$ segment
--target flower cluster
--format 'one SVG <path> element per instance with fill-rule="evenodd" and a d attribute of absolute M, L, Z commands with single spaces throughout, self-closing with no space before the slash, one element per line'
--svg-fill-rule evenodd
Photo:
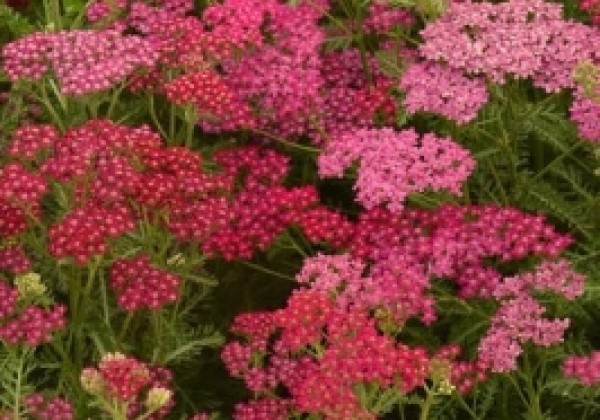
<path fill-rule="evenodd" d="M 580 86 L 574 92 L 573 101 L 570 108 L 570 118 L 577 126 L 580 137 L 591 142 L 600 142 L 600 104 L 597 100 L 587 97 Z"/>
<path fill-rule="evenodd" d="M 322 81 L 319 70 L 320 66 L 319 47 L 324 38 L 324 33 L 317 23 L 323 12 L 304 2 L 295 7 L 272 0 L 257 2 L 257 8 L 249 16 L 262 17 L 251 22 L 257 25 L 254 30 L 267 32 L 272 41 L 268 43 L 263 39 L 261 47 L 238 59 L 231 59 L 223 62 L 227 82 L 242 100 L 256 105 L 255 116 L 260 127 L 267 128 L 281 135 L 299 135 L 309 131 L 311 118 L 320 105 Z M 223 6 L 215 5 L 206 11 L 214 14 L 213 8 L 226 7 L 231 3 L 239 3 L 239 0 L 234 1 L 228 0 Z M 215 29 L 222 28 L 221 20 Z M 267 12 L 270 19 L 263 19 Z M 225 30 L 230 31 L 231 26 L 227 26 Z M 237 9 L 234 16 L 239 17 Z"/>
<path fill-rule="evenodd" d="M 0 169 L 0 238 L 11 237 L 24 232 L 27 228 L 31 218 L 39 217 L 41 208 L 41 201 L 44 194 L 48 191 L 48 187 L 43 177 L 38 174 L 30 172 L 18 163 L 10 163 Z"/>
<path fill-rule="evenodd" d="M 121 206 L 115 206 L 110 208 L 100 207 L 94 203 L 90 203 L 74 210 L 49 229 L 49 251 L 57 259 L 71 257 L 80 265 L 84 265 L 94 256 L 103 254 L 109 249 L 109 240 L 118 237 L 127 232 L 135 229 L 135 223 L 128 208 Z"/>
<path fill-rule="evenodd" d="M 404 104 L 407 110 L 412 113 L 423 111 L 436 113 L 444 116 L 461 124 L 469 122 L 476 118 L 478 110 L 488 101 L 487 88 L 483 79 L 477 77 L 467 78 L 461 71 L 432 62 L 418 62 L 410 65 L 401 78 L 400 86 L 406 93 Z"/>
<path fill-rule="evenodd" d="M 288 401 L 276 400 L 280 415 L 286 412 L 290 403 L 295 411 L 325 415 L 329 418 L 365 418 L 374 414 L 359 402 L 355 389 L 370 383 L 377 383 L 383 390 L 397 387 L 403 392 L 408 392 L 423 384 L 428 373 L 428 358 L 424 349 L 408 347 L 378 332 L 374 319 L 357 310 L 348 311 L 336 309 L 334 302 L 324 294 L 317 291 L 303 290 L 292 294 L 286 308 L 270 313 L 243 314 L 235 320 L 231 330 L 237 334 L 246 337 L 248 343 L 233 342 L 225 346 L 222 355 L 226 365 L 232 374 L 243 377 L 248 387 L 256 392 L 285 386 L 291 396 Z M 273 401 L 244 406 L 245 411 L 258 404 L 265 409 L 264 404 L 274 409 Z M 281 331 L 274 343 L 270 344 L 270 339 L 277 331 Z M 250 418 L 239 415 L 241 419 Z"/>
<path fill-rule="evenodd" d="M 56 128 L 49 124 L 30 124 L 19 127 L 13 132 L 10 146 L 7 151 L 7 155 L 11 157 L 26 160 L 33 160 L 41 153 L 52 149 L 59 138 L 59 134 Z"/>
<path fill-rule="evenodd" d="M 305 260 L 302 270 L 297 277 L 298 282 L 308 284 L 310 288 L 335 297 L 336 304 L 343 309 L 356 308 L 367 311 L 376 310 L 397 328 L 401 327 L 406 320 L 418 315 L 424 323 L 429 324 L 436 319 L 434 300 L 425 294 L 426 290 L 429 286 L 429 280 L 410 260 L 406 260 L 401 257 L 380 261 L 371 266 L 368 274 L 365 274 L 366 268 L 363 262 L 346 254 L 340 255 L 321 255 Z"/>
<path fill-rule="evenodd" d="M 220 169 L 211 172 L 204 168 L 199 154 L 182 147 L 165 147 L 160 138 L 146 127 L 131 128 L 104 120 L 91 120 L 52 139 L 53 144 L 45 148 L 44 159 L 40 163 L 40 172 L 60 185 L 68 202 L 64 203 L 66 214 L 49 228 L 49 252 L 56 258 L 72 258 L 81 265 L 106 252 L 114 239 L 136 228 L 139 218 L 148 212 L 165 215 L 158 218 L 160 226 L 170 231 L 182 242 L 197 242 L 203 252 L 210 255 L 221 255 L 227 259 L 250 258 L 256 250 L 265 250 L 288 226 L 295 225 L 305 230 L 313 242 L 327 242 L 335 246 L 343 246 L 352 231 L 352 224 L 338 213 L 320 205 L 316 190 L 313 186 L 288 188 L 282 185 L 289 168 L 288 159 L 273 151 L 252 146 L 218 151 L 211 158 Z M 27 200 L 36 215 L 39 200 L 46 187 L 40 175 L 28 173 L 15 163 L 2 168 L 7 182 L 0 189 L 0 198 Z M 5 236 L 21 233 L 27 226 L 25 216 L 18 207 L 0 217 L 0 232 Z M 25 150 L 23 138 L 32 138 L 34 132 L 47 132 L 46 126 L 26 126 L 15 138 L 12 149 Z M 18 251 L 11 248 L 12 266 L 19 266 Z"/>
<path fill-rule="evenodd" d="M 10 345 L 25 344 L 29 346 L 34 347 L 52 340 L 52 335 L 55 331 L 63 329 L 66 324 L 66 307 L 62 305 L 56 305 L 50 308 L 46 308 L 20 301 L 24 296 L 21 295 L 18 289 L 12 287 L 4 281 L 0 281 L 0 294 L 3 303 L 0 309 L 0 340 Z"/>
<path fill-rule="evenodd" d="M 504 208 L 491 205 L 481 206 L 465 206 L 445 205 L 433 210 L 406 209 L 401 215 L 395 215 L 383 209 L 375 209 L 361 214 L 350 243 L 351 253 L 357 257 L 373 261 L 388 259 L 400 255 L 411 260 L 413 265 L 421 267 L 425 275 L 453 279 L 459 288 L 458 293 L 462 298 L 476 297 L 489 298 L 494 297 L 494 292 L 503 280 L 499 271 L 487 262 L 495 259 L 501 264 L 520 260 L 529 256 L 556 257 L 572 243 L 571 236 L 558 233 L 542 216 L 527 214 L 512 208 Z"/>
<path fill-rule="evenodd" d="M 40 393 L 35 393 L 24 396 L 23 398 L 23 403 L 30 415 L 34 416 L 35 419 L 40 420 L 70 420 L 74 419 L 74 413 L 71 404 L 66 400 L 59 397 L 49 398 Z"/>
<path fill-rule="evenodd" d="M 563 363 L 563 372 L 566 377 L 573 378 L 577 380 L 586 386 L 592 386 L 597 385 L 600 381 L 600 351 L 595 351 L 590 354 L 585 356 L 571 356 L 566 358 Z"/>
<path fill-rule="evenodd" d="M 90 367 L 83 370 L 81 374 L 81 385 L 89 393 L 100 400 L 106 407 L 112 404 L 117 404 L 117 410 L 123 407 L 127 408 L 127 418 L 137 418 L 143 416 L 154 419 L 160 419 L 165 418 L 173 403 L 171 384 L 172 377 L 171 373 L 163 368 L 155 368 L 132 357 L 117 353 L 108 353 L 103 356 L 99 363 L 98 368 Z"/>
<path fill-rule="evenodd" d="M 503 303 L 496 314 L 492 318 L 490 328 L 479 344 L 479 358 L 489 364 L 492 371 L 497 372 L 508 372 L 516 369 L 517 358 L 523 351 L 521 345 L 529 340 L 535 344 L 546 347 L 563 341 L 563 334 L 570 324 L 568 319 L 547 320 L 542 317 L 545 310 L 535 299 L 527 295 L 521 295 Z"/>
<path fill-rule="evenodd" d="M 12 81 L 24 79 L 39 79 L 51 70 L 59 81 L 63 93 L 77 95 L 108 89 L 123 80 L 140 67 L 153 67 L 158 57 L 151 44 L 141 37 L 133 35 L 124 35 L 117 29 L 97 30 L 77 30 L 54 33 L 35 33 L 8 44 L 3 48 L 4 70 Z"/>
<path fill-rule="evenodd" d="M 410 346 L 397 342 L 393 335 L 386 335 L 378 326 L 378 318 L 369 315 L 371 311 L 358 305 L 348 307 L 340 304 L 343 294 L 327 293 L 336 288 L 355 289 L 356 284 L 341 283 L 340 278 L 353 278 L 358 284 L 363 265 L 345 256 L 325 256 L 321 255 L 307 262 L 299 277 L 301 281 L 313 279 L 312 290 L 303 289 L 293 292 L 284 309 L 271 312 L 248 313 L 237 316 L 231 328 L 232 332 L 245 339 L 227 344 L 221 355 L 231 375 L 242 377 L 250 390 L 275 396 L 274 391 L 284 388 L 288 398 L 265 398 L 236 406 L 236 419 L 254 419 L 287 418 L 293 413 L 308 413 L 332 418 L 374 419 L 379 414 L 376 403 L 378 396 L 384 392 L 408 393 L 423 385 L 428 377 L 438 386 L 468 392 L 477 382 L 485 380 L 487 367 L 483 362 L 464 362 L 456 360 L 460 353 L 458 345 L 440 349 L 430 358 L 424 348 Z M 321 277 L 327 285 L 330 290 L 320 290 L 318 286 Z M 366 288 L 354 296 L 370 294 L 366 280 Z M 370 387 L 370 398 L 362 391 Z"/>
<path fill-rule="evenodd" d="M 170 273 L 152 266 L 149 257 L 144 255 L 131 258 L 117 260 L 112 264 L 110 274 L 110 284 L 117 294 L 117 302 L 124 310 L 135 311 L 142 308 L 157 309 L 178 299 L 179 295 L 179 285 L 180 281 L 178 277 Z"/>
<path fill-rule="evenodd" d="M 489 364 L 492 371 L 499 372 L 515 370 L 518 356 L 522 353 L 522 344 L 528 341 L 546 347 L 563 341 L 563 336 L 570 323 L 569 319 L 560 319 L 550 320 L 542 317 L 546 310 L 531 295 L 532 291 L 552 290 L 570 300 L 582 295 L 585 281 L 584 276 L 574 272 L 566 260 L 546 261 L 537 266 L 533 272 L 528 272 L 504 279 L 502 283 L 498 284 L 493 293 L 496 298 L 503 300 L 497 312 L 492 318 L 490 328 L 479 344 L 479 356 L 481 360 Z"/>
<path fill-rule="evenodd" d="M 448 138 L 440 138 L 430 133 L 420 136 L 412 129 L 397 132 L 389 128 L 381 129 L 366 129 L 345 133 L 333 138 L 319 157 L 319 173 L 321 177 L 342 177 L 345 168 L 350 167 L 355 160 L 359 162 L 358 176 L 354 187 L 357 191 L 357 200 L 368 209 L 384 204 L 393 212 L 401 212 L 404 206 L 404 201 L 410 193 L 424 191 L 429 189 L 436 190 L 446 189 L 460 196 L 462 185 L 473 170 L 476 163 L 468 152 Z"/>
<path fill-rule="evenodd" d="M 364 64 L 357 49 L 348 49 L 343 51 L 324 54 L 321 59 L 320 76 L 323 80 L 322 105 L 316 114 L 310 134 L 313 141 L 318 144 L 326 143 L 331 136 L 362 128 L 370 128 L 374 126 L 378 111 L 383 107 L 389 113 L 393 101 L 387 91 L 380 90 L 392 85 L 391 81 L 378 70 L 377 61 L 371 58 Z M 370 101 L 373 97 L 373 91 L 382 95 L 385 100 Z M 365 75 L 366 70 L 375 78 L 371 85 Z"/>
<path fill-rule="evenodd" d="M 384 33 L 389 31 L 396 27 L 411 27 L 414 23 L 414 17 L 407 9 L 400 7 L 395 7 L 386 1 L 377 0 L 370 3 L 368 11 L 369 13 L 363 24 L 366 30 L 378 33 Z"/>
<path fill-rule="evenodd" d="M 541 0 L 512 0 L 500 3 L 452 2 L 441 18 L 428 24 L 421 32 L 424 42 L 419 49 L 427 59 L 444 61 L 449 67 L 470 73 L 484 75 L 499 83 L 504 82 L 509 75 L 519 78 L 532 78 L 535 85 L 549 92 L 554 92 L 564 88 L 573 87 L 572 71 L 579 62 L 597 56 L 596 49 L 600 34 L 596 29 L 582 24 L 562 19 L 562 5 Z"/>
<path fill-rule="evenodd" d="M 181 105 L 186 104 L 192 104 L 195 108 L 204 131 L 228 131 L 254 127 L 254 120 L 251 115 L 249 107 L 237 97 L 219 74 L 211 70 L 206 70 L 182 75 L 164 85 L 163 89 L 168 99 L 174 103 Z"/>

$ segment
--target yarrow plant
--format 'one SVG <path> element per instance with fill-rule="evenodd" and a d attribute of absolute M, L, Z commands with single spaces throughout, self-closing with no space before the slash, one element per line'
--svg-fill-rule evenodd
<path fill-rule="evenodd" d="M 375 419 L 598 418 L 598 342 L 594 329 L 598 317 L 599 193 L 598 7 L 591 1 L 504 0 L 497 2 L 418 0 L 91 0 L 44 0 L 39 2 L 6 1 L 0 12 L 0 419 L 201 420 Z"/>

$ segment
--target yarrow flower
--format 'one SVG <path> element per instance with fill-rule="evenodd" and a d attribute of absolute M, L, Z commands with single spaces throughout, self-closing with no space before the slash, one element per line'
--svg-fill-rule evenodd
<path fill-rule="evenodd" d="M 234 92 L 224 81 L 222 77 L 212 70 L 206 70 L 182 75 L 167 83 L 163 87 L 165 94 L 170 101 L 180 105 L 189 104 L 193 105 L 199 117 L 200 123 L 206 131 L 227 131 L 254 127 L 255 123 L 248 106 L 237 97 Z"/>
<path fill-rule="evenodd" d="M 66 307 L 62 305 L 55 305 L 48 308 L 27 303 L 24 305 L 17 305 L 17 301 L 22 297 L 18 288 L 13 288 L 4 281 L 0 281 L 0 294 L 3 303 L 0 307 L 0 340 L 10 345 L 24 344 L 33 347 L 52 341 L 52 334 L 57 331 L 63 329 L 66 325 Z"/>
<path fill-rule="evenodd" d="M 174 404 L 172 385 L 173 374 L 165 368 L 149 365 L 134 358 L 120 353 L 107 353 L 101 359 L 97 367 L 88 367 L 83 370 L 80 377 L 82 387 L 105 407 L 112 406 L 117 410 L 126 409 L 127 418 L 137 418 L 141 416 L 156 420 L 163 419 L 167 417 Z"/>
<path fill-rule="evenodd" d="M 110 284 L 117 294 L 117 304 L 128 311 L 135 311 L 143 308 L 158 309 L 166 304 L 176 301 L 179 296 L 179 278 L 173 274 L 152 266 L 147 255 L 142 255 L 127 259 L 119 259 L 112 264 L 110 275 Z"/>
<path fill-rule="evenodd" d="M 498 83 L 503 83 L 509 75 L 519 78 L 532 78 L 535 85 L 549 92 L 555 92 L 561 89 L 574 87 L 571 75 L 574 68 L 581 61 L 598 56 L 596 47 L 600 34 L 596 29 L 579 23 L 562 19 L 562 5 L 541 0 L 512 0 L 496 4 L 490 3 L 452 2 L 446 12 L 437 20 L 429 23 L 421 32 L 424 42 L 419 48 L 425 58 L 435 61 L 442 61 L 452 68 L 473 74 L 486 76 Z"/>
<path fill-rule="evenodd" d="M 71 420 L 75 418 L 73 407 L 70 402 L 65 399 L 58 397 L 51 398 L 43 395 L 42 393 L 32 393 L 23 397 L 23 403 L 29 413 L 33 415 L 36 419 L 45 420 Z"/>
<path fill-rule="evenodd" d="M 439 64 L 430 62 L 412 63 L 401 77 L 400 87 L 407 92 L 403 103 L 411 114 L 420 111 L 436 113 L 462 124 L 469 122 L 476 118 L 478 110 L 489 100 L 485 82 L 482 78 L 476 77 L 467 78 L 461 71 Z"/>
<path fill-rule="evenodd" d="M 570 356 L 565 359 L 563 363 L 563 372 L 566 377 L 575 379 L 585 386 L 594 386 L 600 383 L 600 351 L 594 351 L 588 355 L 580 356 Z"/>
<path fill-rule="evenodd" d="M 563 341 L 563 336 L 570 323 L 568 319 L 560 319 L 550 320 L 542 317 L 545 310 L 533 297 L 526 295 L 520 295 L 504 302 L 492 319 L 491 327 L 479 344 L 478 353 L 480 360 L 485 361 L 493 372 L 508 372 L 516 369 L 517 357 L 523 352 L 521 345 L 528 341 L 538 345 L 546 347 Z"/>
<path fill-rule="evenodd" d="M 38 80 L 51 70 L 60 83 L 62 92 L 66 94 L 78 95 L 105 90 L 122 81 L 140 67 L 152 67 L 158 57 L 151 44 L 141 37 L 133 35 L 124 35 L 117 29 L 105 30 L 75 30 L 52 33 L 37 33 L 26 36 L 4 46 L 2 53 L 4 61 L 4 70 L 12 81 L 27 79 Z"/>
<path fill-rule="evenodd" d="M 580 137 L 591 142 L 600 142 L 600 104 L 597 100 L 590 98 L 586 95 L 581 87 L 578 87 L 574 93 L 573 101 L 570 108 L 570 119 L 576 124 L 578 131 Z"/>
<path fill-rule="evenodd" d="M 345 168 L 350 167 L 355 161 L 359 161 L 358 176 L 354 187 L 357 192 L 357 200 L 368 209 L 384 204 L 393 212 L 401 212 L 404 206 L 404 201 L 409 194 L 430 189 L 437 190 L 445 189 L 457 195 L 461 195 L 461 187 L 475 167 L 475 161 L 466 150 L 448 138 L 440 138 L 430 133 L 420 136 L 412 129 L 397 132 L 389 128 L 381 129 L 364 129 L 339 135 L 332 139 L 318 159 L 320 177 L 342 177 Z"/>

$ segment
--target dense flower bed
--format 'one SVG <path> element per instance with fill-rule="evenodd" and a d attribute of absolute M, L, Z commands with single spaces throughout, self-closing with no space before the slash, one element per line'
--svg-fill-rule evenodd
<path fill-rule="evenodd" d="M 599 418 L 600 342 L 594 328 L 600 315 L 600 66 L 600 5 L 590 1 L 511 0 L 498 2 L 411 0 L 47 0 L 0 2 L 0 418 L 9 420 L 142 419 L 425 419 Z"/>

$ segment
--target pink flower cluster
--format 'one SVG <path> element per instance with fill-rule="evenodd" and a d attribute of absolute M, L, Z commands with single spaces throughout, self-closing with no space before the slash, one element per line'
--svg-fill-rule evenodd
<path fill-rule="evenodd" d="M 573 101 L 570 108 L 570 119 L 577 125 L 579 136 L 582 138 L 592 142 L 600 142 L 600 105 L 597 101 L 586 96 L 581 87 L 578 87 L 574 93 Z"/>
<path fill-rule="evenodd" d="M 566 377 L 573 378 L 577 380 L 586 386 L 596 386 L 600 381 L 600 351 L 595 351 L 590 354 L 585 356 L 571 356 L 566 358 L 563 363 L 563 372 Z"/>
<path fill-rule="evenodd" d="M 564 331 L 569 327 L 569 319 L 548 320 L 542 317 L 546 310 L 531 295 L 531 291 L 542 291 L 551 290 L 571 300 L 583 294 L 585 277 L 573 271 L 569 263 L 565 260 L 541 262 L 532 272 L 527 272 L 506 278 L 502 283 L 498 284 L 493 293 L 495 297 L 502 301 L 500 308 L 491 320 L 491 325 L 485 336 L 481 341 L 479 347 L 479 358 L 490 365 L 491 370 L 497 372 L 506 372 L 516 369 L 517 359 L 522 351 L 522 344 L 528 341 L 546 347 L 563 341 Z"/>
<path fill-rule="evenodd" d="M 27 229 L 31 217 L 39 217 L 41 208 L 41 202 L 42 198 L 49 189 L 43 177 L 38 174 L 30 172 L 18 163 L 9 163 L 5 166 L 0 168 L 0 238 L 15 236 L 21 234 Z"/>
<path fill-rule="evenodd" d="M 117 294 L 117 302 L 119 306 L 128 311 L 136 311 L 143 308 L 158 309 L 166 304 L 176 301 L 179 296 L 179 287 L 180 281 L 178 277 L 168 272 L 152 266 L 148 255 L 142 255 L 126 259 L 119 259 L 112 264 L 110 272 L 110 284 Z"/>
<path fill-rule="evenodd" d="M 21 245 L 15 244 L 8 245 L 0 244 L 0 270 L 4 270 L 14 274 L 19 274 L 27 272 L 31 267 L 31 261 Z"/>
<path fill-rule="evenodd" d="M 489 365 L 491 370 L 495 372 L 508 372 L 516 369 L 517 359 L 522 352 L 522 344 L 531 340 L 534 344 L 546 347 L 563 341 L 563 336 L 570 323 L 569 319 L 558 319 L 550 320 L 542 317 L 545 311 L 538 301 L 525 293 L 502 303 L 498 311 L 492 318 L 490 328 L 479 344 L 478 353 L 480 359 Z"/>
<path fill-rule="evenodd" d="M 33 416 L 37 420 L 70 420 L 74 419 L 74 413 L 71 404 L 65 399 L 58 397 L 50 398 L 40 393 L 33 393 L 23 397 L 23 402 L 29 414 Z"/>
<path fill-rule="evenodd" d="M 476 118 L 479 110 L 488 100 L 487 88 L 484 79 L 477 77 L 465 77 L 462 71 L 433 62 L 417 62 L 410 65 L 401 78 L 400 86 L 406 93 L 404 104 L 407 110 L 411 113 L 422 111 L 436 113 L 462 124 L 469 122 Z"/>
<path fill-rule="evenodd" d="M 306 284 L 312 289 L 334 297 L 337 305 L 341 308 L 346 310 L 353 308 L 369 311 L 376 310 L 384 315 L 400 329 L 407 319 L 417 316 L 428 325 L 436 319 L 434 298 L 425 295 L 429 285 L 429 279 L 409 260 L 405 260 L 400 256 L 377 262 L 370 267 L 368 275 L 364 262 L 353 258 L 347 254 L 340 255 L 319 255 L 305 260 L 302 270 L 296 278 L 298 282 Z"/>
<path fill-rule="evenodd" d="M 541 0 L 511 0 L 499 3 L 452 2 L 441 18 L 428 24 L 421 32 L 424 42 L 420 47 L 421 53 L 429 60 L 442 61 L 452 68 L 473 74 L 484 75 L 499 83 L 504 82 L 509 74 L 518 78 L 532 78 L 535 85 L 549 92 L 574 87 L 572 71 L 579 62 L 597 57 L 596 48 L 600 35 L 596 29 L 580 23 L 562 20 L 562 5 Z"/>
<path fill-rule="evenodd" d="M 234 417 L 235 420 L 285 420 L 289 419 L 291 409 L 290 402 L 284 399 L 272 398 L 265 398 L 263 399 L 250 401 L 236 404 L 235 408 Z M 201 420 L 205 419 L 197 419 Z"/>
<path fill-rule="evenodd" d="M 78 95 L 105 90 L 122 81 L 140 67 L 153 67 L 158 57 L 151 44 L 143 38 L 135 35 L 124 35 L 117 29 L 97 30 L 76 30 L 53 33 L 35 33 L 5 45 L 3 49 L 4 69 L 12 81 L 24 79 L 40 79 L 51 69 L 60 83 L 62 92 L 66 94 Z"/>
<path fill-rule="evenodd" d="M 467 151 L 448 138 L 440 138 L 430 133 L 420 136 L 412 129 L 397 132 L 389 128 L 380 129 L 363 129 L 342 134 L 332 139 L 319 157 L 318 163 L 320 177 L 342 177 L 345 168 L 350 167 L 355 161 L 359 162 L 358 177 L 354 187 L 357 191 L 357 201 L 369 209 L 385 203 L 392 212 L 401 212 L 404 207 L 404 201 L 410 193 L 424 191 L 429 189 L 436 190 L 446 189 L 455 194 L 461 195 L 461 187 L 475 167 L 475 161 Z"/>
<path fill-rule="evenodd" d="M 498 284 L 493 293 L 496 298 L 502 298 L 518 296 L 531 291 L 552 291 L 560 295 L 569 300 L 573 300 L 582 295 L 584 290 L 585 276 L 574 271 L 568 261 L 563 259 L 544 261 L 537 266 L 534 271 L 528 272 L 505 278 L 502 283 Z"/>
<path fill-rule="evenodd" d="M 313 127 L 309 134 L 314 142 L 318 144 L 326 143 L 332 136 L 362 128 L 368 128 L 373 127 L 378 113 L 383 112 L 385 117 L 389 118 L 389 114 L 394 115 L 395 105 L 388 91 L 393 82 L 379 71 L 377 61 L 373 58 L 367 60 L 367 67 L 374 79 L 374 84 L 369 83 L 365 74 L 359 51 L 355 49 L 347 49 L 342 51 L 322 54 L 320 70 L 320 76 L 323 80 L 322 105 L 317 111 Z M 373 93 L 383 97 L 372 101 Z"/>
<path fill-rule="evenodd" d="M 171 102 L 181 105 L 192 104 L 195 108 L 203 129 L 207 131 L 230 131 L 253 127 L 255 123 L 248 106 L 237 97 L 219 74 L 211 70 L 205 70 L 182 75 L 162 86 L 167 97 Z"/>
<path fill-rule="evenodd" d="M 0 280 L 0 295 L 2 302 L 0 309 L 0 339 L 9 345 L 24 344 L 34 347 L 52 340 L 52 333 L 65 327 L 66 323 L 66 307 L 60 305 L 56 305 L 51 308 L 45 308 L 33 305 L 20 305 L 18 301 L 19 295 L 17 290 L 6 283 Z"/>

